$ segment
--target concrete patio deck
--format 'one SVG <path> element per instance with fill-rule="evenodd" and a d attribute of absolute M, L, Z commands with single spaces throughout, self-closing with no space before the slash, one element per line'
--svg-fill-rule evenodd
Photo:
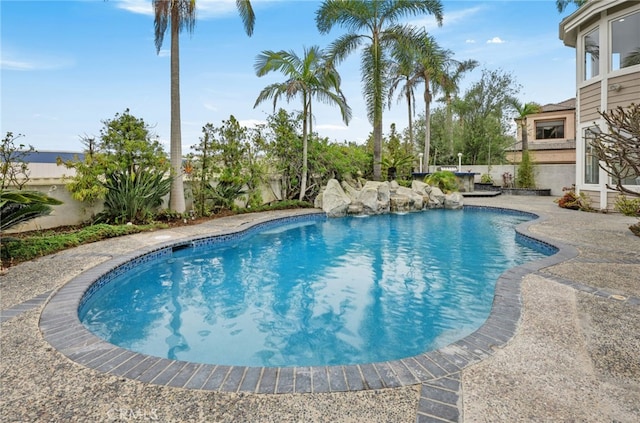
<path fill-rule="evenodd" d="M 117 421 L 324 422 L 549 421 L 634 422 L 640 420 L 640 240 L 627 229 L 636 219 L 618 215 L 588 213 L 559 209 L 550 197 L 500 196 L 493 198 L 465 198 L 465 204 L 512 208 L 537 213 L 544 218 L 528 227 L 528 233 L 571 246 L 578 250 L 578 256 L 527 275 L 521 281 L 522 312 L 514 336 L 489 357 L 465 367 L 454 376 L 438 381 L 443 393 L 457 394 L 457 411 L 447 414 L 441 411 L 448 401 L 426 396 L 424 384 L 361 391 L 296 394 L 255 394 L 206 391 L 149 384 L 83 367 L 58 352 L 43 337 L 39 327 L 40 314 L 49 296 L 80 273 L 116 256 L 173 239 L 228 230 L 245 224 L 258 216 L 245 215 L 219 219 L 202 225 L 134 235 L 83 246 L 13 267 L 0 277 L 0 307 L 2 314 L 0 365 L 0 421 Z"/>

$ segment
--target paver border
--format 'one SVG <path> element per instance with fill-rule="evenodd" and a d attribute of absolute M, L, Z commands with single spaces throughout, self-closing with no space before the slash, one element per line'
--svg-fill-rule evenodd
<path fill-rule="evenodd" d="M 354 365 L 307 367 L 251 367 L 202 364 L 154 357 L 120 348 L 99 338 L 83 326 L 78 317 L 78 309 L 85 293 L 95 281 L 122 265 L 147 254 L 202 239 L 237 234 L 265 223 L 275 222 L 292 217 L 264 217 L 244 226 L 213 235 L 188 237 L 137 250 L 114 258 L 82 273 L 63 286 L 48 299 L 41 313 L 39 326 L 44 339 L 59 352 L 76 363 L 101 372 L 157 385 L 224 392 L 261 393 L 265 394 L 342 392 L 399 387 L 422 384 L 417 417 L 418 421 L 431 421 L 433 417 L 447 421 L 457 421 L 460 413 L 458 404 L 461 370 L 490 356 L 495 350 L 509 342 L 515 333 L 521 314 L 521 280 L 527 275 L 575 257 L 579 254 L 573 246 L 529 232 L 529 226 L 548 220 L 545 215 L 513 209 L 485 206 L 465 206 L 466 209 L 487 209 L 532 216 L 533 220 L 521 223 L 515 228 L 517 235 L 557 250 L 555 254 L 507 270 L 497 279 L 491 312 L 483 325 L 471 334 L 442 348 L 399 360 Z M 308 216 L 315 213 L 307 213 L 296 216 Z"/>

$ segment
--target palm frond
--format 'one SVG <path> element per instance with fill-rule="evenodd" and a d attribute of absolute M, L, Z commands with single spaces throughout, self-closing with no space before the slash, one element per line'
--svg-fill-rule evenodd
<path fill-rule="evenodd" d="M 380 12 L 381 20 L 392 22 L 394 22 L 406 17 L 424 14 L 429 14 L 434 15 L 439 26 L 442 26 L 443 16 L 443 7 L 440 0 L 399 0 L 395 1 L 381 2 L 383 6 Z"/>
<path fill-rule="evenodd" d="M 250 0 L 236 0 L 237 9 L 240 15 L 244 25 L 245 31 L 250 37 L 253 33 L 255 22 L 255 16 Z"/>
<path fill-rule="evenodd" d="M 32 219 L 50 214 L 52 210 L 51 205 L 61 205 L 62 202 L 37 191 L 4 190 L 0 192 L 0 232 Z"/>
<path fill-rule="evenodd" d="M 321 34 L 326 34 L 336 25 L 342 26 L 349 32 L 357 31 L 369 25 L 369 17 L 373 15 L 372 10 L 378 2 L 369 2 L 349 0 L 326 0 L 321 5 L 316 14 L 316 24 L 318 29 Z"/>

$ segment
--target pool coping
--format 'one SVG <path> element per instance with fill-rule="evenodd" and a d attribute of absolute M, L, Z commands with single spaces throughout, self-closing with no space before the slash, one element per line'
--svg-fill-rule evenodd
<path fill-rule="evenodd" d="M 528 215 L 538 217 L 516 226 L 516 233 L 558 249 L 555 254 L 506 270 L 497 280 L 491 312 L 484 324 L 473 333 L 442 348 L 399 360 L 353 365 L 309 367 L 252 367 L 203 364 L 148 356 L 121 348 L 100 339 L 82 325 L 78 317 L 78 308 L 85 292 L 100 277 L 126 262 L 154 251 L 199 239 L 237 233 L 280 218 L 264 217 L 243 226 L 204 236 L 191 236 L 132 251 L 95 266 L 72 279 L 51 296 L 42 310 L 39 326 L 44 339 L 59 352 L 74 362 L 97 371 L 146 383 L 181 388 L 222 392 L 270 394 L 343 392 L 402 387 L 422 384 L 417 421 L 434 416 L 455 422 L 459 415 L 460 371 L 490 356 L 498 349 L 508 343 L 515 333 L 520 319 L 522 302 L 520 289 L 522 277 L 578 256 L 578 252 L 574 247 L 530 232 L 528 227 L 548 219 L 544 215 L 513 209 L 483 206 L 465 206 L 465 208 L 481 208 Z"/>

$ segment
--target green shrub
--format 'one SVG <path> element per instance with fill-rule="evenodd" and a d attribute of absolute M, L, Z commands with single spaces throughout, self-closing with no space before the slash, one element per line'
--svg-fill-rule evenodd
<path fill-rule="evenodd" d="M 314 208 L 313 204 L 306 201 L 294 200 L 282 200 L 284 201 L 279 201 L 269 204 L 262 205 L 257 207 L 253 207 L 245 209 L 238 209 L 237 212 L 240 213 L 246 213 L 266 211 L 279 210 L 293 209 L 300 208 Z"/>
<path fill-rule="evenodd" d="M 582 192 L 580 194 L 576 194 L 575 190 L 571 189 L 564 194 L 560 199 L 555 200 L 561 208 L 573 209 L 574 210 L 591 211 L 590 201 L 589 197 Z"/>
<path fill-rule="evenodd" d="M 534 164 L 531 159 L 528 151 L 523 151 L 522 159 L 519 165 L 516 180 L 516 187 L 521 188 L 536 188 L 535 179 Z"/>
<path fill-rule="evenodd" d="M 489 183 L 493 184 L 494 182 L 492 176 L 489 174 L 483 174 L 482 173 L 480 182 L 485 184 L 489 184 Z"/>
<path fill-rule="evenodd" d="M 432 174 L 425 178 L 425 183 L 429 184 L 429 185 L 438 187 L 440 189 L 445 193 L 454 192 L 459 191 L 459 188 L 457 178 L 453 172 L 449 171 L 439 171 Z"/>
<path fill-rule="evenodd" d="M 96 221 L 100 222 L 123 223 L 131 222 L 136 223 L 147 223 L 151 221 L 156 211 L 162 204 L 162 198 L 169 193 L 172 178 L 166 178 L 163 172 L 145 171 L 131 172 L 118 170 L 109 175 L 104 185 L 107 189 L 104 202 L 104 211 L 99 214 Z"/>
<path fill-rule="evenodd" d="M 627 216 L 633 216 L 637 217 L 640 216 L 640 198 L 629 198 L 624 195 L 619 195 L 616 200 L 614 209 Z"/>
<path fill-rule="evenodd" d="M 87 243 L 94 242 L 101 240 L 140 232 L 154 229 L 165 228 L 167 225 L 123 225 L 115 226 L 104 224 L 97 224 L 74 231 L 62 233 L 57 233 L 53 231 L 46 231 L 28 236 L 24 237 L 7 239 L 3 241 L 0 251 L 0 256 L 4 264 L 12 262 L 22 262 Z"/>
<path fill-rule="evenodd" d="M 241 196 L 244 192 L 244 184 L 238 182 L 224 181 L 220 180 L 215 186 L 210 186 L 207 192 L 206 200 L 208 200 L 211 204 L 211 209 L 215 214 L 223 210 L 235 210 L 235 200 Z"/>

